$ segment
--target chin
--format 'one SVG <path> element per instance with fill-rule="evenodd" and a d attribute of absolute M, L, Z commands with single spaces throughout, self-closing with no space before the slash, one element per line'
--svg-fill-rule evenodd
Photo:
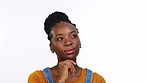
<path fill-rule="evenodd" d="M 72 56 L 70 57 L 65 57 L 64 61 L 65 60 L 76 60 L 76 57 Z"/>

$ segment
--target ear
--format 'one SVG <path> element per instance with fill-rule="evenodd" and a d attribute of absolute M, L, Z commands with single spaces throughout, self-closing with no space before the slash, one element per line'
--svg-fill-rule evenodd
<path fill-rule="evenodd" d="M 54 51 L 52 43 L 49 44 L 51 52 L 54 53 Z"/>

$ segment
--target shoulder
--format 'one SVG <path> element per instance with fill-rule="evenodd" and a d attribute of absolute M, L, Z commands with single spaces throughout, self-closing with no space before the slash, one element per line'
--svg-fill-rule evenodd
<path fill-rule="evenodd" d="M 93 72 L 92 70 L 86 68 L 86 70 L 88 70 L 92 72 L 93 74 L 92 83 L 106 83 L 104 78 L 99 74 L 97 72 Z"/>
<path fill-rule="evenodd" d="M 93 74 L 93 83 L 106 83 L 104 78 L 99 74 L 95 72 Z"/>
<path fill-rule="evenodd" d="M 37 70 L 33 72 L 29 75 L 28 82 L 29 83 L 38 83 L 43 82 L 47 83 L 47 81 L 43 71 L 41 70 Z"/>

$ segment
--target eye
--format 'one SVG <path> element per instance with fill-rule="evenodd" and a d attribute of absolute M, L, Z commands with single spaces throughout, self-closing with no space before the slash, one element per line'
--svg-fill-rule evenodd
<path fill-rule="evenodd" d="M 78 36 L 75 34 L 70 37 L 73 39 L 74 39 Z"/>
<path fill-rule="evenodd" d="M 61 37 L 59 37 L 55 40 L 60 41 L 64 39 Z"/>

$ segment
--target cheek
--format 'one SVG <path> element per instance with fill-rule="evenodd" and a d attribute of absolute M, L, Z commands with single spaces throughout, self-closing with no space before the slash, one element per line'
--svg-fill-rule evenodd
<path fill-rule="evenodd" d="M 56 43 L 54 47 L 56 49 L 54 50 L 61 51 L 63 48 L 63 44 L 59 43 Z"/>
<path fill-rule="evenodd" d="M 74 41 L 75 45 L 80 46 L 81 45 L 80 40 L 76 40 Z"/>
<path fill-rule="evenodd" d="M 56 42 L 56 46 L 58 47 L 62 47 L 64 43 L 65 42 Z"/>

